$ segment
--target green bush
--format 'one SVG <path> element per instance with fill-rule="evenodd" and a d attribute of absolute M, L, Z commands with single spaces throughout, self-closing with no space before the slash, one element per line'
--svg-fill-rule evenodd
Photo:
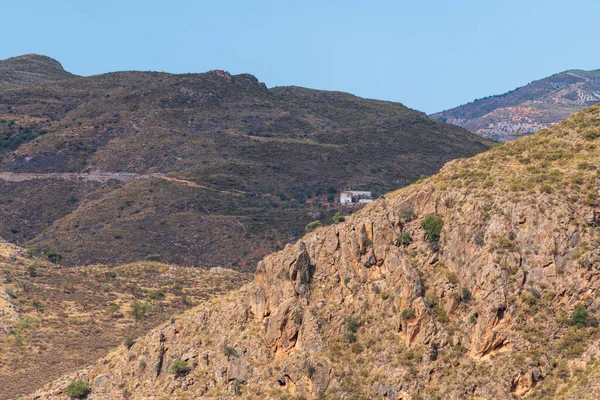
<path fill-rule="evenodd" d="M 147 315 L 150 311 L 151 310 L 151 306 L 150 304 L 146 302 L 134 301 L 132 304 L 132 314 L 135 318 L 137 320 L 141 320 L 145 319 Z"/>
<path fill-rule="evenodd" d="M 407 320 L 412 318 L 416 315 L 415 314 L 414 310 L 410 309 L 406 309 L 402 311 L 401 316 L 401 317 L 403 320 Z"/>
<path fill-rule="evenodd" d="M 120 306 L 119 304 L 112 302 L 108 305 L 107 310 L 107 311 L 109 314 L 113 314 L 115 313 L 119 310 Z"/>
<path fill-rule="evenodd" d="M 124 342 L 124 346 L 128 349 L 129 349 L 135 344 L 135 340 L 131 337 L 127 337 Z"/>
<path fill-rule="evenodd" d="M 403 220 L 407 222 L 413 220 L 415 217 L 416 216 L 414 211 L 412 208 L 408 208 L 408 209 L 403 210 L 400 215 L 400 216 Z"/>
<path fill-rule="evenodd" d="M 356 333 L 362 324 L 362 323 L 358 317 L 357 317 L 350 316 L 346 318 L 346 322 L 348 332 Z"/>
<path fill-rule="evenodd" d="M 461 299 L 462 297 L 462 301 L 466 303 L 469 302 L 472 296 L 472 295 L 469 289 L 465 288 L 462 288 L 461 290 L 462 294 Z"/>
<path fill-rule="evenodd" d="M 574 310 L 571 316 L 570 320 L 572 324 L 578 327 L 581 327 L 585 325 L 587 321 L 588 317 L 588 312 L 585 306 L 582 305 L 578 305 Z"/>
<path fill-rule="evenodd" d="M 459 279 L 456 273 L 452 272 L 450 272 L 446 274 L 446 277 L 450 283 L 454 285 L 459 283 Z"/>
<path fill-rule="evenodd" d="M 406 246 L 410 244 L 412 240 L 411 236 L 409 232 L 403 232 L 399 239 L 399 243 L 404 246 Z"/>
<path fill-rule="evenodd" d="M 90 387 L 88 382 L 83 380 L 78 380 L 73 382 L 67 387 L 66 392 L 67 395 L 73 398 L 83 398 L 88 395 L 90 391 Z"/>
<path fill-rule="evenodd" d="M 170 372 L 176 376 L 184 376 L 188 374 L 190 370 L 190 368 L 187 362 L 183 360 L 179 359 L 172 364 L 170 368 Z"/>
<path fill-rule="evenodd" d="M 443 220 L 441 216 L 433 214 L 429 214 L 423 219 L 422 226 L 426 232 L 426 239 L 433 245 L 439 243 L 441 233 L 443 225 Z"/>
<path fill-rule="evenodd" d="M 316 369 L 313 365 L 309 364 L 307 366 L 307 375 L 309 379 L 312 379 L 316 371 Z"/>
<path fill-rule="evenodd" d="M 27 268 L 28 273 L 30 277 L 35 277 L 37 276 L 37 272 L 35 266 L 33 265 L 29 265 Z"/>
<path fill-rule="evenodd" d="M 229 346 L 225 346 L 223 349 L 224 354 L 227 358 L 234 357 L 238 357 L 238 354 L 234 347 Z"/>
<path fill-rule="evenodd" d="M 338 223 L 343 222 L 345 218 L 341 212 L 336 212 L 334 216 L 332 218 L 333 222 L 337 224 Z"/>
<path fill-rule="evenodd" d="M 313 221 L 307 224 L 305 230 L 307 231 L 305 232 L 310 232 L 322 226 L 320 221 L 316 220 L 317 221 Z"/>
<path fill-rule="evenodd" d="M 154 300 L 158 300 L 164 298 L 165 296 L 164 292 L 161 290 L 151 290 L 150 292 L 149 290 L 149 295 L 150 299 Z"/>
<path fill-rule="evenodd" d="M 63 259 L 63 257 L 60 253 L 54 252 L 50 252 L 46 253 L 46 256 L 49 261 L 55 264 L 59 264 Z"/>

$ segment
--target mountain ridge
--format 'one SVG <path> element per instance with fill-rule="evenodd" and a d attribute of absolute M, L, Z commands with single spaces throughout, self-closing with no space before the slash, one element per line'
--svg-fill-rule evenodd
<path fill-rule="evenodd" d="M 120 264 L 159 254 L 168 262 L 187 265 L 222 266 L 247 269 L 270 251 L 300 236 L 309 222 L 328 223 L 335 212 L 346 211 L 334 202 L 340 191 L 350 186 L 373 191 L 375 196 L 435 172 L 445 161 L 481 152 L 494 144 L 457 127 L 433 121 L 424 114 L 396 103 L 364 99 L 350 94 L 289 87 L 268 88 L 251 74 L 232 75 L 220 70 L 199 74 L 172 74 L 153 72 L 117 72 L 29 86 L 0 90 L 0 172 L 29 176 L 88 176 L 96 171 L 142 175 L 152 177 L 124 182 L 64 179 L 0 180 L 0 188 L 6 195 L 0 202 L 0 235 L 11 241 L 42 252 L 60 251 L 67 266 L 94 263 Z"/>
<path fill-rule="evenodd" d="M 464 127 L 473 132 L 496 140 L 505 141 L 533 133 L 540 129 L 548 127 L 563 120 L 570 115 L 584 107 L 600 102 L 600 69 L 591 71 L 575 70 L 568 70 L 533 82 L 503 94 L 490 96 L 447 110 L 432 114 L 431 117 L 437 120 L 446 121 Z"/>

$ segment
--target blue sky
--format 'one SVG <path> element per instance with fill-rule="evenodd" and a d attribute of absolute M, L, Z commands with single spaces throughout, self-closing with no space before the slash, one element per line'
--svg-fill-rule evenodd
<path fill-rule="evenodd" d="M 321 89 L 346 91 L 360 96 L 401 102 L 413 108 L 432 113 L 485 96 L 501 93 L 548 75 L 568 69 L 599 69 L 600 65 L 597 41 L 597 31 L 600 3 L 596 0 L 399 0 L 392 1 L 314 0 L 172 0 L 166 1 L 144 0 L 4 0 L 2 4 L 0 59 L 27 53 L 40 53 L 58 59 L 67 70 L 82 76 L 118 70 L 149 70 L 179 73 L 224 69 L 234 73 L 250 72 L 269 86 L 296 85 Z"/>

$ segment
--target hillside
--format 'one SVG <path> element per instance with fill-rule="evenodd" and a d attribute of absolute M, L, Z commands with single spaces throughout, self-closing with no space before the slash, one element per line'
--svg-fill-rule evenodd
<path fill-rule="evenodd" d="M 250 270 L 264 255 L 303 235 L 306 224 L 317 219 L 327 224 L 335 212 L 341 210 L 335 201 L 340 191 L 350 187 L 374 191 L 375 196 L 436 172 L 447 161 L 485 151 L 493 143 L 448 124 L 432 121 L 427 116 L 396 103 L 364 99 L 348 94 L 291 87 L 268 88 L 248 73 L 233 76 L 221 70 L 205 73 L 176 75 L 150 72 L 119 72 L 47 83 L 43 85 L 0 89 L 0 207 L 0 235 L 13 243 L 43 251 L 57 251 L 63 255 L 65 265 L 128 263 L 158 254 L 164 262 L 188 265 L 227 266 Z M 116 179 L 99 179 L 111 175 Z"/>
<path fill-rule="evenodd" d="M 528 135 L 559 122 L 583 108 L 600 102 L 600 70 L 591 71 L 569 70 L 534 82 L 501 95 L 487 97 L 458 107 L 431 115 L 434 119 L 458 125 L 485 137 L 504 142 L 523 136 Z"/>
<path fill-rule="evenodd" d="M 76 76 L 64 70 L 61 64 L 52 58 L 33 54 L 32 54 L 0 60 L 0 88 L 37 85 L 55 81 L 65 80 L 77 77 Z"/>
<path fill-rule="evenodd" d="M 385 196 L 338 224 L 316 230 L 259 263 L 254 281 L 234 292 L 208 301 L 141 338 L 129 349 L 121 347 L 92 366 L 50 384 L 28 399 L 64 399 L 66 386 L 79 379 L 90 383 L 89 399 L 120 398 L 277 398 L 430 399 L 453 398 L 504 399 L 593 399 L 600 393 L 598 356 L 600 299 L 597 292 L 600 266 L 600 105 L 586 109 L 556 126 L 467 159 L 450 162 L 437 175 Z"/>
<path fill-rule="evenodd" d="M 33 257 L 22 249 L 0 241 L 0 341 L 2 348 L 0 355 L 0 399 L 11 398 L 85 366 L 131 338 L 142 335 L 152 328 L 170 319 L 172 315 L 192 307 L 201 301 L 237 288 L 248 280 L 248 276 L 229 270 L 211 271 L 145 261 L 111 268 L 100 265 L 82 267 L 64 268 Z"/>

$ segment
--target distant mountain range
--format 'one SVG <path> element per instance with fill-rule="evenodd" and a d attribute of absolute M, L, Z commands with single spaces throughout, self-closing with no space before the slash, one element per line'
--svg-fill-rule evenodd
<path fill-rule="evenodd" d="M 434 119 L 450 123 L 463 127 L 476 134 L 499 141 L 506 141 L 530 134 L 559 122 L 583 108 L 600 102 L 600 70 L 589 71 L 577 70 L 569 70 L 531 83 L 504 94 L 478 99 L 470 103 L 448 110 L 430 115 Z"/>
<path fill-rule="evenodd" d="M 64 71 L 58 61 L 34 54 L 0 61 L 0 237 L 42 251 L 58 251 L 67 265 L 101 263 L 109 265 L 149 258 L 185 265 L 230 266 L 242 270 L 253 270 L 258 259 L 302 235 L 308 222 L 330 223 L 334 212 L 347 210 L 335 203 L 340 191 L 350 187 L 374 192 L 376 196 L 433 174 L 449 160 L 473 155 L 489 148 L 493 143 L 458 127 L 433 120 L 398 103 L 364 99 L 349 94 L 292 87 L 268 88 L 250 74 L 231 75 L 223 71 L 179 75 L 151 72 L 118 72 L 82 78 Z"/>

